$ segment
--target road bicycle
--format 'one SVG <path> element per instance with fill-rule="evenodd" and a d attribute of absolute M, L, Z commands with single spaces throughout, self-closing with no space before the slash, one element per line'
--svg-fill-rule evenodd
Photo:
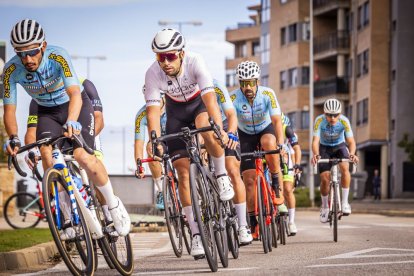
<path fill-rule="evenodd" d="M 318 159 L 316 164 L 325 163 L 331 164 L 330 176 L 329 195 L 328 199 L 329 211 L 328 219 L 330 226 L 333 230 L 333 239 L 336 243 L 338 240 L 338 220 L 342 220 L 341 219 L 343 215 L 342 208 L 339 185 L 340 186 L 339 168 L 338 170 L 339 163 L 344 162 L 352 163 L 351 159 L 332 158 L 327 159 Z M 317 174 L 317 165 L 314 165 L 314 173 Z M 356 166 L 352 166 L 352 173 L 355 173 Z"/>
<path fill-rule="evenodd" d="M 218 268 L 217 247 L 223 247 L 222 238 L 217 238 L 218 234 L 217 232 L 220 231 L 220 235 L 225 235 L 225 226 L 224 217 L 217 214 L 217 210 L 222 210 L 222 208 L 217 206 L 217 201 L 214 196 L 219 194 L 217 184 L 215 179 L 203 165 L 200 152 L 200 146 L 197 140 L 197 134 L 208 131 L 213 131 L 217 137 L 221 137 L 220 130 L 218 126 L 210 119 L 210 126 L 197 129 L 191 129 L 187 127 L 182 128 L 180 133 L 168 134 L 157 138 L 155 132 L 151 132 L 151 140 L 153 147 L 153 152 L 156 152 L 157 145 L 170 140 L 181 139 L 186 145 L 186 149 L 189 155 L 190 163 L 190 191 L 194 216 L 200 230 L 200 235 L 204 249 L 206 258 L 212 272 L 216 272 Z M 225 147 L 221 139 L 220 139 L 222 146 Z"/>
<path fill-rule="evenodd" d="M 46 138 L 20 148 L 18 153 L 44 145 L 49 145 L 53 147 L 52 155 L 53 167 L 46 170 L 42 183 L 42 188 L 45 212 L 51 233 L 60 254 L 71 273 L 75 275 L 92 275 L 97 267 L 97 244 L 98 244 L 110 268 L 115 268 L 123 275 L 131 275 L 133 268 L 133 259 L 131 242 L 129 235 L 120 238 L 113 227 L 103 215 L 102 208 L 97 199 L 93 185 L 89 185 L 89 180 L 85 172 L 77 163 L 71 154 L 63 154 L 58 145 L 64 140 L 69 139 L 63 136 L 52 138 Z M 83 147 L 88 153 L 93 154 L 93 150 L 88 147 L 81 136 L 74 135 L 74 141 Z M 27 175 L 21 170 L 14 156 L 12 160 L 17 172 L 23 176 Z M 75 234 L 68 238 L 63 238 L 64 234 L 69 228 Z"/>

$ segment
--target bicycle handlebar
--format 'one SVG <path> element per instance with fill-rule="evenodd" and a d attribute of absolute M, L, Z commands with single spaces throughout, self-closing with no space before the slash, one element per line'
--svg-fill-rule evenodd
<path fill-rule="evenodd" d="M 323 159 L 318 159 L 316 164 L 313 166 L 314 174 L 317 174 L 317 164 L 321 163 L 328 164 L 334 164 L 334 165 L 338 164 L 342 162 L 346 162 L 350 163 L 355 164 L 353 161 L 347 158 L 327 158 Z M 352 172 L 350 173 L 355 173 L 356 171 L 356 166 L 353 166 L 352 168 Z"/>
<path fill-rule="evenodd" d="M 255 151 L 248 153 L 243 153 L 239 156 L 244 157 L 251 156 L 255 158 L 262 158 L 267 154 L 278 154 L 280 153 L 280 149 L 276 149 L 278 150 L 261 151 Z"/>
<path fill-rule="evenodd" d="M 30 160 L 31 160 L 34 165 L 32 170 L 34 174 L 39 181 L 42 181 L 42 177 L 39 172 L 37 168 L 36 157 L 34 152 L 29 152 L 29 155 L 28 156 Z M 40 160 L 41 160 L 41 158 L 37 159 Z"/>

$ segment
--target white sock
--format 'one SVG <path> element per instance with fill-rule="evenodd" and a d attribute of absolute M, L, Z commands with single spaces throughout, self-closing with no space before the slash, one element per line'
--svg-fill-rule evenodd
<path fill-rule="evenodd" d="M 295 215 L 295 208 L 291 208 L 293 209 L 288 209 L 289 218 L 289 222 L 292 223 L 294 223 Z"/>
<path fill-rule="evenodd" d="M 59 201 L 59 206 L 64 216 L 65 220 L 70 220 L 71 218 L 71 211 L 70 202 L 70 198 L 66 191 L 62 191 L 58 193 Z"/>
<path fill-rule="evenodd" d="M 211 156 L 213 164 L 214 164 L 215 174 L 216 176 L 224 174 L 228 174 L 227 173 L 225 166 L 225 156 L 224 154 L 220 157 L 215 157 Z"/>
<path fill-rule="evenodd" d="M 158 177 L 160 178 L 153 178 L 154 184 L 156 185 L 154 185 L 156 189 L 156 192 L 162 192 L 162 181 L 163 181 L 162 177 Z"/>
<path fill-rule="evenodd" d="M 239 228 L 243 226 L 247 226 L 246 209 L 246 202 L 242 202 L 244 203 L 234 204 L 238 218 L 239 226 Z"/>
<path fill-rule="evenodd" d="M 189 223 L 190 229 L 193 236 L 196 234 L 199 234 L 199 230 L 197 222 L 194 220 L 193 209 L 192 211 L 192 206 L 185 206 L 187 207 L 183 207 L 184 212 L 186 216 L 187 220 Z"/>
<path fill-rule="evenodd" d="M 108 205 L 102 205 L 102 207 L 104 215 L 108 221 L 112 221 L 112 217 L 109 211 Z"/>
<path fill-rule="evenodd" d="M 109 209 L 111 209 L 117 206 L 118 205 L 118 201 L 113 192 L 113 189 L 110 181 L 108 177 L 108 182 L 103 186 L 96 186 L 102 194 L 104 197 Z"/>
<path fill-rule="evenodd" d="M 328 196 L 323 196 L 321 195 L 322 204 L 322 208 L 328 208 Z"/>
<path fill-rule="evenodd" d="M 342 204 L 348 204 L 349 188 L 342 188 Z"/>

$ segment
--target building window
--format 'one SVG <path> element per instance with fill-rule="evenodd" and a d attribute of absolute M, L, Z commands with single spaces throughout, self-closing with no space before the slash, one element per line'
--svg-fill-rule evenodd
<path fill-rule="evenodd" d="M 228 87 L 232 87 L 236 85 L 237 84 L 236 81 L 236 74 L 235 70 L 226 70 L 226 86 Z"/>
<path fill-rule="evenodd" d="M 368 122 L 368 116 L 369 112 L 368 107 L 368 99 L 364 99 L 364 100 L 357 102 L 357 126 L 365 124 Z"/>
<path fill-rule="evenodd" d="M 309 84 L 309 76 L 310 74 L 309 67 L 306 66 L 301 68 L 301 80 L 300 84 L 305 85 Z"/>
<path fill-rule="evenodd" d="M 282 27 L 284 28 L 281 28 L 281 44 L 282 46 L 286 44 L 286 27 Z"/>
<path fill-rule="evenodd" d="M 358 7 L 358 30 L 368 25 L 369 23 L 370 18 L 369 11 L 369 1 L 366 2 Z"/>
<path fill-rule="evenodd" d="M 261 85 L 264 86 L 268 87 L 269 85 L 269 76 L 267 75 L 263 76 L 261 76 Z"/>
<path fill-rule="evenodd" d="M 296 87 L 298 85 L 297 76 L 297 68 L 292 68 L 288 70 L 288 77 L 289 81 L 288 86 L 291 87 Z"/>
<path fill-rule="evenodd" d="M 260 53 L 260 41 L 253 41 L 252 44 L 252 55 L 254 56 L 258 56 Z"/>
<path fill-rule="evenodd" d="M 288 42 L 291 43 L 297 41 L 297 24 L 295 23 L 288 26 Z"/>
<path fill-rule="evenodd" d="M 262 5 L 261 16 L 261 23 L 264 23 L 270 20 L 270 6 L 271 0 L 262 0 L 261 7 Z"/>
<path fill-rule="evenodd" d="M 302 22 L 300 23 L 299 23 L 301 35 L 300 36 L 302 41 L 308 41 L 310 37 L 310 26 L 308 22 Z"/>
<path fill-rule="evenodd" d="M 396 79 L 396 70 L 394 69 L 393 71 L 392 69 L 391 76 L 392 81 L 395 81 Z"/>
<path fill-rule="evenodd" d="M 352 78 L 352 68 L 353 70 L 352 65 L 353 67 L 352 58 L 351 60 L 350 58 L 346 60 L 345 67 L 346 67 L 345 70 L 345 75 L 347 79 Z"/>
<path fill-rule="evenodd" d="M 345 108 L 345 115 L 349 120 L 352 124 L 352 105 L 347 105 Z"/>
<path fill-rule="evenodd" d="M 241 44 L 236 44 L 235 55 L 236 58 L 245 57 L 247 57 L 247 47 L 246 43 L 239 43 Z"/>
<path fill-rule="evenodd" d="M 287 88 L 287 71 L 281 71 L 280 74 L 280 89 L 282 90 Z"/>
<path fill-rule="evenodd" d="M 357 55 L 357 77 L 363 76 L 369 73 L 369 49 L 368 49 Z"/>
<path fill-rule="evenodd" d="M 309 111 L 302 111 L 301 114 L 301 129 L 308 129 L 309 127 Z"/>
<path fill-rule="evenodd" d="M 268 33 L 266 33 L 261 36 L 261 42 L 260 44 L 262 49 L 261 50 L 261 61 L 262 65 L 264 64 L 268 64 L 270 60 L 270 34 Z"/>
<path fill-rule="evenodd" d="M 352 12 L 348 12 L 346 15 L 346 26 L 348 31 L 351 32 L 353 29 L 353 14 Z"/>
<path fill-rule="evenodd" d="M 292 128 L 295 129 L 296 125 L 296 112 L 289 112 L 291 113 L 287 113 L 286 115 L 289 119 L 291 123 Z"/>

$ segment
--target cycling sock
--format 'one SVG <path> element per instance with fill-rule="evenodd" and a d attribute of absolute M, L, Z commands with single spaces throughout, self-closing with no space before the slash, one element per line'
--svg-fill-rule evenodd
<path fill-rule="evenodd" d="M 153 178 L 155 189 L 156 187 L 156 192 L 162 192 L 162 179 L 163 181 L 162 177 L 158 177 L 160 178 Z"/>
<path fill-rule="evenodd" d="M 323 196 L 321 195 L 322 204 L 322 208 L 328 208 L 328 196 Z"/>
<path fill-rule="evenodd" d="M 342 204 L 348 204 L 349 188 L 342 188 Z"/>
<path fill-rule="evenodd" d="M 65 220 L 70 220 L 71 216 L 70 198 L 66 191 L 62 191 L 58 193 L 59 201 L 59 206 L 64 216 Z"/>
<path fill-rule="evenodd" d="M 183 209 L 190 227 L 191 232 L 194 237 L 195 234 L 199 234 L 199 230 L 197 222 L 194 220 L 194 216 L 191 204 L 190 206 L 183 207 Z"/>
<path fill-rule="evenodd" d="M 255 227 L 256 227 L 258 223 L 257 220 L 255 213 L 256 212 L 249 212 L 250 226 L 254 228 Z"/>
<path fill-rule="evenodd" d="M 246 202 L 242 202 L 244 203 L 235 204 L 235 207 L 238 219 L 239 225 L 239 227 L 243 226 L 247 226 L 246 209 Z"/>
<path fill-rule="evenodd" d="M 104 197 L 109 209 L 111 209 L 117 206 L 118 205 L 118 201 L 113 192 L 113 189 L 110 181 L 108 177 L 108 182 L 103 186 L 96 186 L 102 194 Z"/>
<path fill-rule="evenodd" d="M 277 188 L 278 190 L 279 182 L 279 178 L 278 173 L 271 173 L 272 183 L 272 187 L 276 193 Z"/>
<path fill-rule="evenodd" d="M 293 209 L 288 209 L 289 221 L 289 223 L 294 223 L 295 215 L 295 208 L 291 208 Z"/>
<path fill-rule="evenodd" d="M 215 174 L 216 176 L 224 174 L 228 175 L 225 167 L 225 158 L 224 154 L 220 157 L 215 157 L 211 156 L 213 164 L 214 164 Z"/>

